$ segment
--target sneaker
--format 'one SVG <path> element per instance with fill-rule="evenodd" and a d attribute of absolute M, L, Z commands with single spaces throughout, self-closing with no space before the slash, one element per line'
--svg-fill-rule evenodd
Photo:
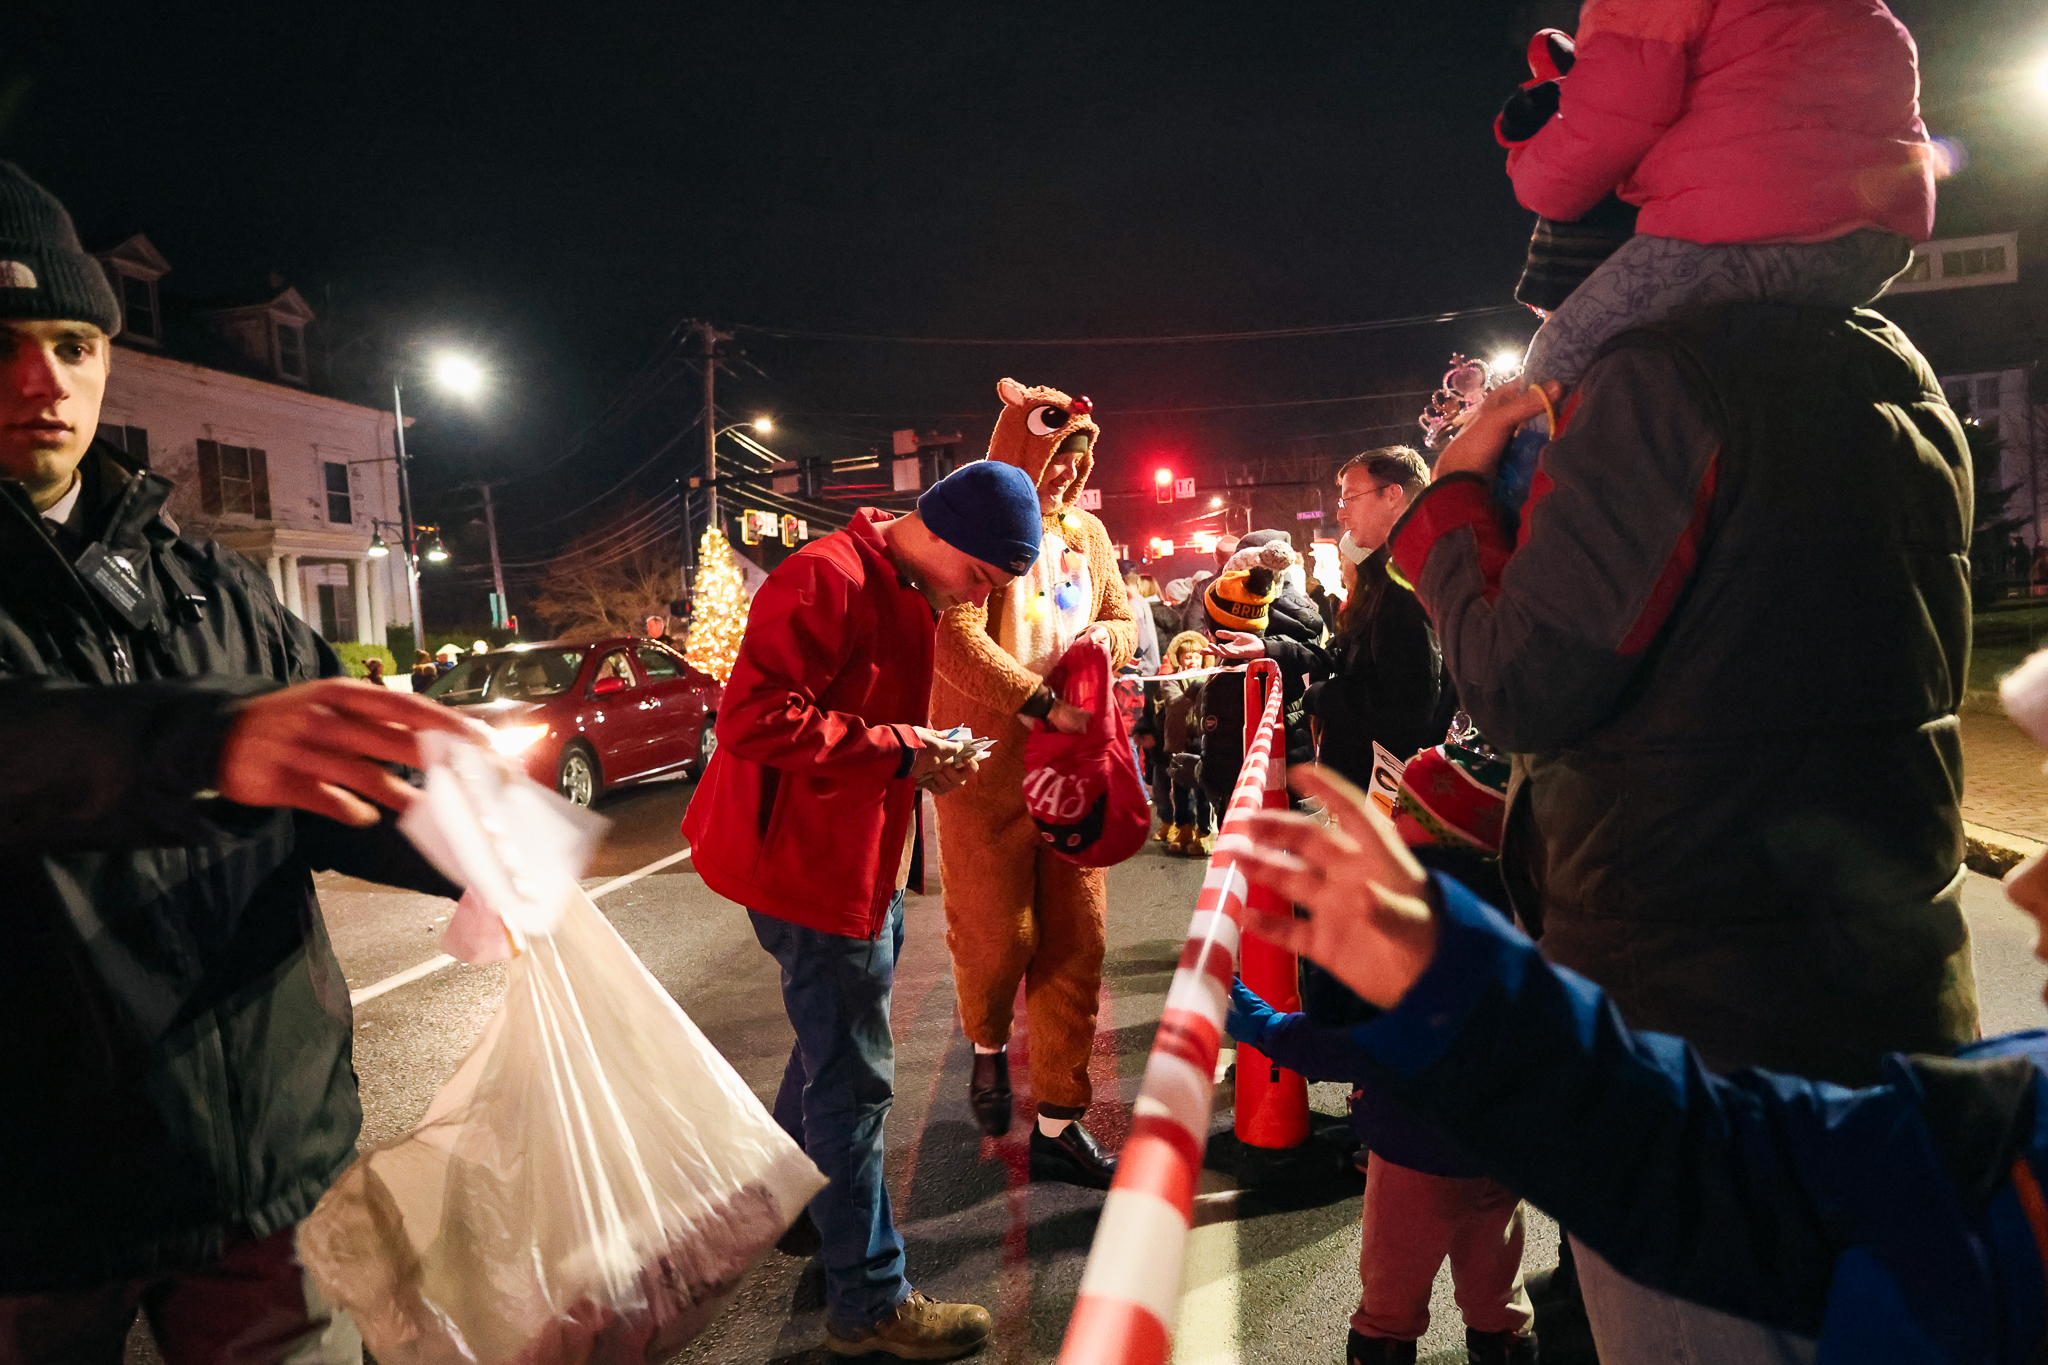
<path fill-rule="evenodd" d="M 1465 1332 L 1469 1365 L 1539 1365 L 1540 1355 L 1535 1333 L 1483 1332 L 1468 1327 Z"/>
<path fill-rule="evenodd" d="M 840 1329 L 827 1322 L 825 1347 L 835 1355 L 856 1356 L 879 1352 L 907 1360 L 950 1360 L 969 1354 L 984 1344 L 992 1333 L 992 1318 L 985 1308 L 973 1305 L 937 1303 L 914 1289 L 887 1317 L 858 1329 Z"/>
<path fill-rule="evenodd" d="M 1354 1329 L 1349 1332 L 1345 1358 L 1348 1365 L 1415 1365 L 1417 1358 L 1417 1342 L 1363 1335 Z"/>
<path fill-rule="evenodd" d="M 1154 837 L 1171 851 L 1180 837 L 1180 825 L 1169 822 L 1161 825 Z"/>

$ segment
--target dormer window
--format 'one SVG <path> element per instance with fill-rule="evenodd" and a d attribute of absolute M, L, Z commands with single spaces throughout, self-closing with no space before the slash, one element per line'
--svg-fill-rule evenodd
<path fill-rule="evenodd" d="M 161 341 L 158 317 L 157 288 L 155 281 L 123 272 L 120 276 L 124 334 L 153 341 Z"/>
<path fill-rule="evenodd" d="M 307 376 L 306 371 L 303 329 L 300 325 L 280 321 L 276 323 L 277 345 L 277 364 L 280 375 L 288 378 L 304 380 Z"/>
<path fill-rule="evenodd" d="M 138 234 L 108 251 L 94 253 L 120 301 L 122 316 L 121 340 L 153 348 L 162 344 L 163 332 L 158 282 L 170 269 L 169 263 L 144 236 Z"/>

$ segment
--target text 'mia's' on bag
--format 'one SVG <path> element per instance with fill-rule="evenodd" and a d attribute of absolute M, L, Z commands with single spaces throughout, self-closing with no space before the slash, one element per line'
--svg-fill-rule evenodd
<path fill-rule="evenodd" d="M 1040 721 L 1025 742 L 1025 804 L 1043 837 L 1059 855 L 1086 867 L 1109 867 L 1142 849 L 1151 829 L 1151 811 L 1136 767 L 1129 735 L 1113 694 L 1107 649 L 1096 641 L 1084 639 L 1072 646 L 1044 679 L 1059 698 L 1094 714 L 1087 731 L 1067 735 Z"/>

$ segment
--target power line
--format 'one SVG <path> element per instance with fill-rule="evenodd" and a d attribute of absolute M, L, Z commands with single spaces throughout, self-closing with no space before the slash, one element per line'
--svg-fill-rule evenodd
<path fill-rule="evenodd" d="M 1394 391 L 1338 397 L 1201 406 L 1152 408 L 1146 409 L 1122 408 L 1100 405 L 1100 410 L 1110 416 L 1154 415 L 1276 409 L 1327 405 L 1382 400 L 1426 398 L 1436 390 Z"/>
<path fill-rule="evenodd" d="M 581 545 L 574 545 L 562 553 L 588 553 L 605 549 L 613 542 L 635 532 L 648 521 L 675 513 L 679 522 L 681 516 L 677 511 L 679 496 L 672 492 L 666 497 L 645 508 L 621 524 L 606 528 Z M 505 561 L 504 568 L 544 567 L 554 562 L 560 555 L 546 559 L 526 561 Z"/>
<path fill-rule="evenodd" d="M 700 415 L 674 434 L 631 472 L 600 493 L 567 512 L 557 514 L 529 522 L 527 526 L 545 526 L 557 524 L 581 513 L 622 489 L 674 448 L 677 443 L 698 427 L 702 419 Z"/>
<path fill-rule="evenodd" d="M 1310 407 L 1379 400 L 1426 398 L 1435 390 L 1408 390 L 1327 397 L 1230 404 L 1127 408 L 1101 402 L 1095 405 L 1096 414 L 1108 417 L 1146 415 L 1163 415 Z M 892 413 L 880 412 L 797 411 L 784 418 L 784 422 L 798 422 L 808 418 L 889 420 L 955 418 L 982 418 L 992 420 L 992 415 L 985 409 L 972 412 L 901 411 Z"/>
<path fill-rule="evenodd" d="M 1241 331 L 1114 337 L 988 339 L 844 333 L 740 323 L 727 324 L 735 330 L 784 339 L 854 343 L 954 347 L 1079 347 L 1176 345 L 1305 338 L 1363 333 L 1444 323 L 1465 318 L 1524 312 L 1521 305 L 1509 304 L 1369 321 Z"/>

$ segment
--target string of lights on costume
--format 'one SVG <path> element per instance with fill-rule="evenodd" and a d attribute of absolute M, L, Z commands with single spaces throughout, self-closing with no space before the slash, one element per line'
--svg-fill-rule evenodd
<path fill-rule="evenodd" d="M 1520 365 L 1499 366 L 1454 352 L 1447 372 L 1419 418 L 1426 449 L 1440 450 L 1469 423 L 1481 403 L 1491 391 L 1520 378 Z M 1523 424 L 1516 432 L 1500 464 L 1493 486 L 1494 499 L 1511 531 L 1519 526 L 1520 511 L 1530 492 L 1537 460 L 1556 427 L 1556 416 L 1547 393 L 1539 387 L 1534 390 L 1543 401 L 1544 415 Z"/>

